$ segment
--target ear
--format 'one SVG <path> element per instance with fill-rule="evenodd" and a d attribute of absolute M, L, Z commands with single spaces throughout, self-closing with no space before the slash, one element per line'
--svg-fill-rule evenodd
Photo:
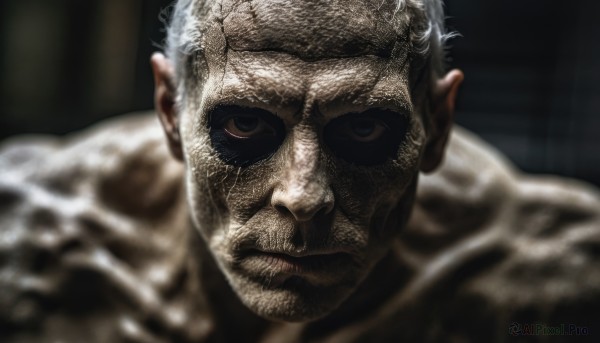
<path fill-rule="evenodd" d="M 161 123 L 166 134 L 171 152 L 178 160 L 183 160 L 183 155 L 180 135 L 179 130 L 179 119 L 177 111 L 175 98 L 174 73 L 174 69 L 172 63 L 161 53 L 154 53 L 151 58 L 151 63 L 153 71 L 155 84 L 155 107 Z"/>
<path fill-rule="evenodd" d="M 464 78 L 464 73 L 456 68 L 447 74 L 441 79 L 437 80 L 432 91 L 430 107 L 431 111 L 429 119 L 430 123 L 427 141 L 420 167 L 421 171 L 427 173 L 431 172 L 437 168 L 443 159 L 445 149 L 453 122 L 456 97 L 460 86 Z"/>

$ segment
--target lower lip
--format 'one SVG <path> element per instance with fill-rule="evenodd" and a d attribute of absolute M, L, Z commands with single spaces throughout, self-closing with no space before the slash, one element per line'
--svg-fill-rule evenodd
<path fill-rule="evenodd" d="M 316 255 L 301 257 L 295 257 L 284 254 L 259 252 L 257 251 L 247 256 L 244 261 L 247 266 L 251 266 L 257 269 L 265 269 L 271 272 L 292 275 L 297 275 L 318 274 L 323 272 L 330 271 L 349 259 L 349 254 L 340 253 L 321 255 Z"/>

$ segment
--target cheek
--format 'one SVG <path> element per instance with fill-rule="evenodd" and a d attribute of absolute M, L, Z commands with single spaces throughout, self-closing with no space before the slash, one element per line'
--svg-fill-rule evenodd
<path fill-rule="evenodd" d="M 336 202 L 338 206 L 352 222 L 361 227 L 369 227 L 371 232 L 384 239 L 389 238 L 389 230 L 398 231 L 405 223 L 411 210 L 417 183 L 422 143 L 424 139 L 421 125 L 417 121 L 408 133 L 406 139 L 399 149 L 396 159 L 380 166 L 365 168 L 357 167 L 347 164 L 338 166 L 333 185 L 336 196 Z"/>
<path fill-rule="evenodd" d="M 266 186 L 264 175 L 269 175 L 269 170 L 263 171 L 259 168 L 240 168 L 225 164 L 218 156 L 212 147 L 211 141 L 206 122 L 198 115 L 192 115 L 196 113 L 201 113 L 202 103 L 188 103 L 186 110 L 182 112 L 181 131 L 185 157 L 186 171 L 186 184 L 188 199 L 188 203 L 193 222 L 206 241 L 213 245 L 226 236 L 231 227 L 235 227 L 257 204 L 262 202 L 266 195 Z"/>
<path fill-rule="evenodd" d="M 379 220 L 378 217 L 387 217 L 388 213 L 393 210 L 406 198 L 410 199 L 412 190 L 411 186 L 417 176 L 415 171 L 408 171 L 392 166 L 386 168 L 382 168 L 378 172 L 370 171 L 353 171 L 351 167 L 341 173 L 336 179 L 334 186 L 334 191 L 336 195 L 336 202 L 339 209 L 356 225 L 362 227 L 372 227 L 375 219 Z"/>
<path fill-rule="evenodd" d="M 274 176 L 277 173 L 271 161 L 246 168 L 238 168 L 230 167 L 220 174 L 223 178 L 221 183 L 224 196 L 224 201 L 229 209 L 232 222 L 232 226 L 238 227 L 244 224 L 254 216 L 259 211 L 269 206 L 270 198 L 274 185 Z"/>
<path fill-rule="evenodd" d="M 188 164 L 187 188 L 192 215 L 196 226 L 211 245 L 219 245 L 218 241 L 224 239 L 230 232 L 240 227 L 260 210 L 266 206 L 270 194 L 272 174 L 274 176 L 274 168 L 268 163 L 259 164 L 246 168 L 236 167 L 225 164 L 212 150 L 209 144 L 204 143 L 192 150 L 187 159 Z"/>
<path fill-rule="evenodd" d="M 197 151 L 196 153 L 187 155 L 187 160 L 186 185 L 188 197 L 188 203 L 191 215 L 194 225 L 200 232 L 207 242 L 216 234 L 221 233 L 228 227 L 228 209 L 223 199 L 221 187 L 216 175 L 214 171 L 217 164 L 213 158 Z"/>
<path fill-rule="evenodd" d="M 223 196 L 221 163 L 212 152 L 208 131 L 198 117 L 185 114 L 182 118 L 182 138 L 186 168 L 186 189 L 188 197 L 188 204 L 193 223 L 207 241 L 216 234 L 223 231 L 228 225 L 228 210 Z M 196 112 L 188 110 L 187 114 Z"/>

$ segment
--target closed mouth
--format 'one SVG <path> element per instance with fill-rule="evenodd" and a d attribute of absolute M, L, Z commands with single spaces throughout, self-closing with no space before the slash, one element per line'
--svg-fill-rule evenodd
<path fill-rule="evenodd" d="M 321 275 L 347 265 L 352 262 L 352 256 L 347 253 L 339 252 L 308 254 L 301 254 L 277 252 L 268 252 L 255 249 L 247 251 L 240 261 L 240 265 L 244 268 L 253 272 L 285 275 L 292 276 L 316 276 Z"/>

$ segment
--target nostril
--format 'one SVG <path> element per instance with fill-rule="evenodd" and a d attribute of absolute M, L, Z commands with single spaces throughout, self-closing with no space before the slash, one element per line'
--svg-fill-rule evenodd
<path fill-rule="evenodd" d="M 286 207 L 282 205 L 274 205 L 275 209 L 280 213 L 287 216 L 293 216 L 293 215 L 290 210 Z"/>
<path fill-rule="evenodd" d="M 316 218 L 325 216 L 332 211 L 332 206 L 323 206 L 319 208 L 314 208 L 313 210 L 302 208 L 291 208 L 284 205 L 274 205 L 274 207 L 280 214 L 294 218 L 299 221 L 307 221 Z"/>
<path fill-rule="evenodd" d="M 280 214 L 287 217 L 292 218 L 300 222 L 310 221 L 316 217 L 325 216 L 333 210 L 334 204 L 333 193 L 325 191 L 319 194 L 320 189 L 314 189 L 314 186 L 310 192 L 305 187 L 299 190 L 295 189 L 289 190 L 289 188 L 285 189 L 276 189 L 273 194 L 270 202 L 272 207 Z"/>
<path fill-rule="evenodd" d="M 333 207 L 328 206 L 324 206 L 320 209 L 319 209 L 315 215 L 315 217 L 325 216 L 326 215 L 331 212 L 332 208 Z"/>

